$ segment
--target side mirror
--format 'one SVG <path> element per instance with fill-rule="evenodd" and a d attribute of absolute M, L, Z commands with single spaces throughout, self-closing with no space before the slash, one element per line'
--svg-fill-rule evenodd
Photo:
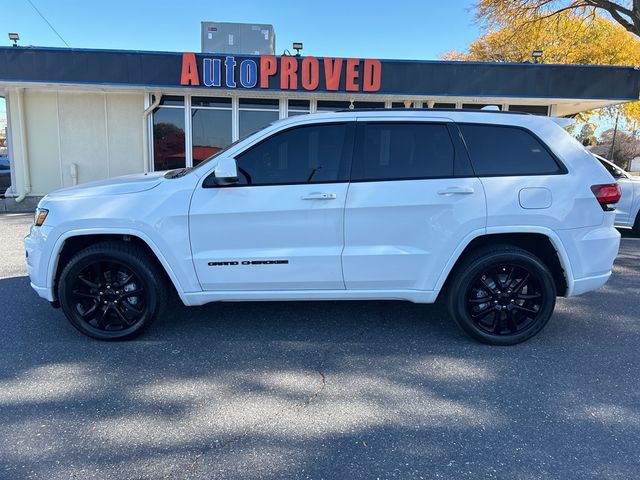
<path fill-rule="evenodd" d="M 235 159 L 226 157 L 219 159 L 213 173 L 207 177 L 203 183 L 203 188 L 211 188 L 217 186 L 226 186 L 235 184 L 239 182 L 239 179 L 237 173 L 237 167 Z"/>
<path fill-rule="evenodd" d="M 618 169 L 615 169 L 613 173 L 614 178 L 622 178 L 624 176 L 622 170 Z"/>

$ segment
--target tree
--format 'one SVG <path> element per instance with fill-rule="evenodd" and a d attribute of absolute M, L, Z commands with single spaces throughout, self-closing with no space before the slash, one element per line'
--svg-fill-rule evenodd
<path fill-rule="evenodd" d="M 640 38 L 636 37 L 614 22 L 598 14 L 585 19 L 573 11 L 566 11 L 545 19 L 536 17 L 535 21 L 519 19 L 496 30 L 490 30 L 471 44 L 466 52 L 451 51 L 445 54 L 444 59 L 475 61 L 510 62 L 530 62 L 532 51 L 540 50 L 544 51 L 542 60 L 546 63 L 618 65 L 640 66 Z M 640 101 L 604 109 L 597 114 L 614 117 L 619 113 L 629 129 L 636 127 L 640 121 Z M 581 120 L 586 121 L 597 115 L 592 112 L 580 116 Z"/>
<path fill-rule="evenodd" d="M 594 125 L 590 123 L 584 123 L 581 128 L 576 138 L 585 146 L 590 146 L 594 145 L 598 142 L 595 137 L 595 130 L 596 130 Z"/>
<path fill-rule="evenodd" d="M 478 18 L 486 21 L 493 26 L 502 26 L 507 25 L 515 21 L 519 22 L 523 20 L 537 22 L 545 20 L 566 12 L 570 12 L 579 17 L 583 18 L 592 17 L 599 13 L 606 14 L 625 29 L 640 38 L 640 0 L 611 1 L 607 0 L 479 0 L 476 5 Z"/>
<path fill-rule="evenodd" d="M 608 159 L 623 169 L 628 170 L 632 159 L 640 157 L 640 140 L 637 135 L 619 131 L 615 132 L 615 145 L 613 145 L 614 130 L 610 129 L 602 133 L 596 146 L 592 147 L 591 151 Z"/>

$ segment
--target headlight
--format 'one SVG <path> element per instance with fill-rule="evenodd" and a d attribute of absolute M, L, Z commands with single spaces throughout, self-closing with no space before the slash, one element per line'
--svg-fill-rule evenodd
<path fill-rule="evenodd" d="M 39 226 L 43 225 L 44 222 L 49 212 L 49 210 L 47 209 L 37 208 L 35 212 L 34 223 L 34 225 L 39 227 Z"/>

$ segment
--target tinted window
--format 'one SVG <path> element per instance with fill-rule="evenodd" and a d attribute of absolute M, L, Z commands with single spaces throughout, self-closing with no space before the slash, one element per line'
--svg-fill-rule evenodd
<path fill-rule="evenodd" d="M 509 105 L 509 111 L 525 113 L 536 115 L 547 116 L 549 110 L 548 106 L 528 105 Z"/>
<path fill-rule="evenodd" d="M 232 143 L 232 120 L 231 99 L 227 98 L 203 97 L 194 97 L 192 100 L 192 108 L 191 112 L 192 124 L 192 152 L 193 166 L 197 165 L 206 159 L 217 153 L 227 146 Z"/>
<path fill-rule="evenodd" d="M 491 175 L 540 175 L 560 172 L 559 166 L 546 148 L 531 134 L 523 129 L 511 127 L 483 125 L 467 125 L 461 124 L 460 127 L 468 149 L 475 172 L 478 176 Z"/>
<path fill-rule="evenodd" d="M 240 99 L 239 106 L 239 136 L 242 138 L 263 128 L 275 121 L 279 119 L 279 100 L 263 99 Z"/>
<path fill-rule="evenodd" d="M 346 169 L 351 148 L 347 138 L 349 128 L 347 124 L 327 124 L 293 128 L 277 134 L 260 143 L 237 157 L 240 184 L 258 185 L 347 181 Z"/>
<path fill-rule="evenodd" d="M 352 175 L 352 180 L 369 180 L 427 178 L 449 177 L 453 176 L 454 164 L 454 148 L 447 127 L 443 124 L 421 123 L 371 123 L 366 125 L 362 141 Z"/>
<path fill-rule="evenodd" d="M 153 140 L 154 162 L 154 170 L 158 171 L 185 167 L 186 163 L 185 142 L 185 112 L 184 108 L 178 108 L 162 107 L 155 110 L 153 114 Z"/>

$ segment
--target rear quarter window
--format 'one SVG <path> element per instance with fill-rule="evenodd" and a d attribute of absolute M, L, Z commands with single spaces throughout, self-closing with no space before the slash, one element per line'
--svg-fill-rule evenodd
<path fill-rule="evenodd" d="M 464 138 L 475 172 L 477 176 L 545 175 L 562 173 L 562 169 L 547 147 L 531 133 L 525 129 L 516 127 L 472 124 L 458 124 Z"/>

